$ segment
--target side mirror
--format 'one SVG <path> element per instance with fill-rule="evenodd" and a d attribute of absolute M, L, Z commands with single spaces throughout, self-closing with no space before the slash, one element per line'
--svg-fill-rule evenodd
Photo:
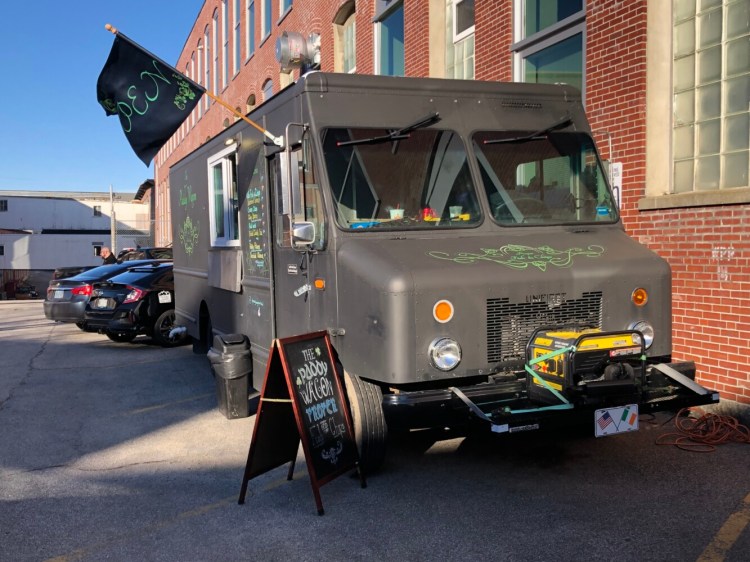
<path fill-rule="evenodd" d="M 302 222 L 293 223 L 292 228 L 292 243 L 296 248 L 313 244 L 315 240 L 315 225 L 311 222 L 306 221 Z"/>

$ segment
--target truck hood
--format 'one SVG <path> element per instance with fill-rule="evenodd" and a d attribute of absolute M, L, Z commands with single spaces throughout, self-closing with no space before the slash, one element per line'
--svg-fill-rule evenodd
<path fill-rule="evenodd" d="M 486 372 L 489 365 L 524 354 L 525 345 L 534 329 L 546 326 L 569 324 L 593 325 L 607 331 L 622 330 L 639 319 L 651 322 L 660 338 L 650 351 L 651 355 L 671 353 L 670 268 L 664 260 L 616 227 L 592 227 L 589 231 L 524 229 L 522 233 L 498 234 L 473 233 L 462 236 L 419 238 L 348 237 L 338 245 L 338 278 L 348 282 L 339 284 L 339 325 L 347 332 L 345 347 L 357 355 L 357 362 L 385 368 L 388 378 L 399 380 L 404 369 L 416 369 L 421 380 L 447 376 L 429 368 L 425 353 L 433 338 L 448 336 L 460 341 L 465 354 L 461 370 L 449 375 L 456 377 Z M 438 322 L 433 315 L 434 304 L 444 299 L 452 303 L 456 312 L 450 322 Z M 649 301 L 645 307 L 636 307 L 631 301 L 632 291 L 641 286 L 648 291 Z M 379 357 L 376 349 L 390 349 L 388 358 Z"/>

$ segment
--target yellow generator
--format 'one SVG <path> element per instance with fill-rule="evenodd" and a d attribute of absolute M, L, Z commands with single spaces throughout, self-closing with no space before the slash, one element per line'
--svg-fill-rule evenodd
<path fill-rule="evenodd" d="M 585 402 L 588 396 L 632 394 L 636 392 L 637 379 L 643 371 L 645 359 L 645 350 L 642 336 L 638 331 L 604 332 L 598 329 L 566 329 L 545 328 L 534 331 L 527 347 L 527 389 L 529 398 L 533 401 L 548 404 L 560 403 L 563 399 L 573 402 Z"/>

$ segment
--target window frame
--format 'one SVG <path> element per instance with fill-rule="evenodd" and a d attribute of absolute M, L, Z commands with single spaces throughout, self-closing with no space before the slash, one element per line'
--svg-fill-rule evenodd
<path fill-rule="evenodd" d="M 271 0 L 261 0 L 261 43 L 267 39 L 270 35 L 273 24 L 272 17 L 272 4 Z"/>
<path fill-rule="evenodd" d="M 219 30 L 219 13 L 218 9 L 214 11 L 212 18 L 212 46 L 213 56 L 211 62 L 212 70 L 213 74 L 212 87 L 213 92 L 217 92 L 219 83 L 218 77 L 219 67 L 219 40 L 218 36 Z"/>
<path fill-rule="evenodd" d="M 232 195 L 238 196 L 237 176 L 237 162 L 238 146 L 234 144 L 208 157 L 207 161 L 210 243 L 211 247 L 236 247 L 240 245 L 239 211 L 240 204 L 239 200 L 233 205 Z M 214 184 L 214 176 L 213 171 L 217 164 L 221 166 L 222 172 L 222 187 L 223 220 L 224 236 L 217 236 L 217 221 L 215 203 L 216 186 Z M 231 184 L 233 178 L 235 182 L 234 188 Z"/>
<path fill-rule="evenodd" d="M 286 14 L 292 9 L 293 4 L 293 0 L 279 0 L 279 20 L 283 19 Z"/>
<path fill-rule="evenodd" d="M 583 0 L 581 10 L 527 37 L 524 36 L 525 30 L 525 0 L 514 0 L 514 15 L 513 28 L 514 42 L 510 47 L 513 58 L 513 80 L 519 82 L 525 82 L 525 62 L 527 58 L 539 52 L 580 34 L 582 39 L 581 64 L 582 71 L 581 82 L 581 89 L 582 99 L 585 100 L 586 88 L 586 49 L 587 43 L 586 20 L 586 0 Z"/>
<path fill-rule="evenodd" d="M 452 0 L 452 25 L 453 43 L 457 43 L 470 36 L 475 33 L 475 22 L 468 28 L 460 32 L 457 31 L 457 9 L 458 5 L 468 1 L 474 2 L 474 0 Z"/>
<path fill-rule="evenodd" d="M 334 49 L 334 71 L 351 74 L 356 72 L 356 18 L 357 14 L 354 0 L 347 0 L 339 9 L 332 22 L 333 29 Z M 350 54 L 353 64 L 351 68 L 347 69 L 347 54 Z M 351 40 L 349 45 L 347 38 Z"/>
<path fill-rule="evenodd" d="M 228 0 L 222 0 L 221 9 L 221 23 L 220 21 L 222 47 L 221 76 L 222 78 L 221 83 L 222 91 L 228 86 L 229 67 L 229 35 Z"/>
<path fill-rule="evenodd" d="M 405 40 L 404 0 L 398 0 L 378 15 L 374 23 L 376 27 L 374 35 L 374 44 L 375 48 L 374 57 L 374 74 L 384 76 L 406 76 L 406 63 L 405 50 L 404 48 L 403 69 L 403 74 L 384 74 L 382 66 L 383 62 L 381 53 L 383 45 L 382 38 L 382 27 L 385 21 L 395 14 L 398 10 L 402 12 L 402 24 L 404 27 L 404 38 Z"/>
<path fill-rule="evenodd" d="M 204 71 L 205 83 L 203 84 L 206 89 L 211 89 L 211 37 L 210 26 L 206 25 L 204 32 Z M 208 110 L 211 99 L 208 95 L 203 96 L 204 104 L 204 110 Z"/>
<path fill-rule="evenodd" d="M 246 52 L 245 61 L 249 60 L 254 55 L 256 47 L 255 38 L 256 15 L 255 4 L 256 4 L 255 0 L 246 0 L 245 7 L 246 26 L 245 35 L 245 42 Z"/>
<path fill-rule="evenodd" d="M 675 49 L 673 38 L 675 25 L 674 21 L 673 2 L 658 2 L 647 11 L 648 24 L 646 77 L 648 85 L 646 100 L 646 110 L 648 114 L 669 115 L 668 119 L 662 120 L 649 119 L 646 123 L 646 167 L 645 192 L 636 204 L 639 211 L 724 205 L 750 204 L 750 185 L 738 187 L 707 190 L 676 191 L 674 185 L 673 128 L 675 117 L 674 113 L 672 78 Z M 664 80 L 666 74 L 670 79 Z M 722 3 L 723 8 L 728 4 Z"/>
<path fill-rule="evenodd" d="M 239 73 L 241 57 L 241 21 L 240 0 L 232 0 L 232 23 L 233 27 L 232 34 L 232 76 L 233 78 Z"/>

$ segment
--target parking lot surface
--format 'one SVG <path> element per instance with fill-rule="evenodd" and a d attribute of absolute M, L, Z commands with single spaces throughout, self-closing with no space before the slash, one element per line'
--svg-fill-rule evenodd
<path fill-rule="evenodd" d="M 251 480 L 245 505 L 236 504 L 255 417 L 228 420 L 217 411 L 214 381 L 206 357 L 193 354 L 190 346 L 162 348 L 143 336 L 125 345 L 44 318 L 41 301 L 0 301 L 0 561 L 182 560 L 488 560 L 747 561 L 750 550 L 750 445 L 723 444 L 711 453 L 693 453 L 654 444 L 658 437 L 675 429 L 668 415 L 641 416 L 639 432 L 595 440 L 592 428 L 571 433 L 533 433 L 499 436 L 482 433 L 421 432 L 393 437 L 383 472 L 369 476 L 366 490 L 357 479 L 346 475 L 320 488 L 326 515 L 318 517 L 301 449 L 292 482 L 284 466 Z"/>

